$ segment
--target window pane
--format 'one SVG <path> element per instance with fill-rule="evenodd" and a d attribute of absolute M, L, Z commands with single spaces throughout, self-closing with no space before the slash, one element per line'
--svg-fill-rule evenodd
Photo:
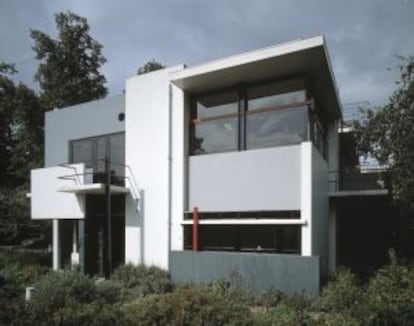
<path fill-rule="evenodd" d="M 86 168 L 93 168 L 93 161 L 94 163 L 93 156 L 94 156 L 93 149 L 93 141 L 89 140 L 81 140 L 77 141 L 73 141 L 72 144 L 72 163 L 85 163 Z"/>
<path fill-rule="evenodd" d="M 194 136 L 192 142 L 192 150 L 193 154 L 201 154 L 219 152 L 232 151 L 238 149 L 238 117 L 220 118 L 220 116 L 228 114 L 238 114 L 238 103 L 237 92 L 227 92 L 225 93 L 206 96 L 199 98 L 196 103 L 197 119 L 205 119 L 218 117 L 218 119 L 210 121 L 206 121 L 198 123 L 194 126 Z"/>
<path fill-rule="evenodd" d="M 110 159 L 113 164 L 111 168 L 111 170 L 115 172 L 116 176 L 124 176 L 124 172 L 125 168 L 124 166 L 125 162 L 125 145 L 124 134 L 118 134 L 114 135 L 110 135 Z"/>
<path fill-rule="evenodd" d="M 300 143 L 306 139 L 307 129 L 307 112 L 306 107 L 298 107 L 278 111 L 274 111 L 247 115 L 246 120 L 246 145 L 247 149 L 270 147 L 283 145 Z"/>
<path fill-rule="evenodd" d="M 95 172 L 104 172 L 105 170 L 105 161 L 104 161 L 107 155 L 107 146 L 108 148 L 107 142 L 107 138 L 105 137 L 98 137 L 100 138 L 96 138 L 97 148 L 97 155 L 96 162 L 97 168 Z"/>
<path fill-rule="evenodd" d="M 274 84 L 270 84 L 268 85 L 252 88 L 248 90 L 248 107 L 249 111 L 265 108 L 269 108 L 286 105 L 294 103 L 300 103 L 306 101 L 306 92 L 303 90 L 296 91 L 284 93 L 276 93 Z"/>
<path fill-rule="evenodd" d="M 216 116 L 227 114 L 236 113 L 238 112 L 238 97 L 236 91 L 232 91 L 223 93 L 205 96 L 201 97 L 197 99 L 197 118 L 201 119 Z"/>
<path fill-rule="evenodd" d="M 202 154 L 218 152 L 222 152 L 236 150 L 238 146 L 237 143 L 238 138 L 237 123 L 237 118 L 233 118 L 229 119 L 217 120 L 195 125 L 195 137 L 193 141 L 193 154 Z"/>

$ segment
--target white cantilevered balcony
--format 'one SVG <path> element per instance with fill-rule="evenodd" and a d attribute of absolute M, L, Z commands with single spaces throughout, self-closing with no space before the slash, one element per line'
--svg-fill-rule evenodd
<path fill-rule="evenodd" d="M 77 164 L 67 164 L 53 167 L 31 170 L 31 191 L 30 195 L 31 201 L 31 215 L 32 219 L 81 219 L 85 218 L 85 195 L 90 194 L 105 194 L 105 183 L 101 182 L 93 182 L 94 178 L 92 169 L 86 169 L 83 163 Z M 130 189 L 119 185 L 111 184 L 109 189 L 111 194 L 115 195 L 118 194 L 123 195 L 134 192 Z M 114 178 L 111 178 L 111 183 L 114 183 Z"/>

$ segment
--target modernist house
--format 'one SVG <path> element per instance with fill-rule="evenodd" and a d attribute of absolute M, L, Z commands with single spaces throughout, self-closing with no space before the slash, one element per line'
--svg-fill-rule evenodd
<path fill-rule="evenodd" d="M 273 286 L 289 291 L 318 292 L 320 276 L 334 270 L 338 264 L 359 264 L 377 253 L 380 261 L 387 246 L 383 236 L 388 227 L 385 217 L 387 192 L 381 174 L 363 173 L 355 167 L 358 163 L 349 132 L 344 128 L 339 97 L 326 45 L 323 36 L 282 44 L 190 67 L 180 65 L 133 77 L 126 81 L 125 94 L 48 112 L 45 118 L 45 168 L 33 170 L 31 176 L 31 197 L 32 219 L 53 219 L 53 268 L 58 269 L 76 262 L 86 273 L 110 273 L 111 269 L 124 262 L 151 264 L 168 269 L 175 280 L 206 281 L 237 271 L 248 287 L 258 290 Z M 369 180 L 362 187 L 351 180 Z M 376 212 L 374 221 L 367 210 Z"/>

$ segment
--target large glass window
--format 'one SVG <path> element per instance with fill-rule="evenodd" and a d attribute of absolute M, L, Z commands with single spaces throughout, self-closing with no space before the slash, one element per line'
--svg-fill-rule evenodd
<path fill-rule="evenodd" d="M 200 250 L 213 251 L 228 251 L 251 252 L 285 253 L 286 254 L 301 254 L 301 225 L 199 225 L 198 237 Z M 192 238 L 192 225 L 184 225 L 184 249 L 191 250 L 193 245 Z"/>
<path fill-rule="evenodd" d="M 195 155 L 287 145 L 296 144 L 308 140 L 308 110 L 311 102 L 307 100 L 303 82 L 288 81 L 290 82 L 278 82 L 263 84 L 256 86 L 241 86 L 232 90 L 208 95 L 198 96 L 193 99 L 192 121 L 191 154 Z"/>
<path fill-rule="evenodd" d="M 237 92 L 232 91 L 218 94 L 205 96 L 197 98 L 196 103 L 196 116 L 193 121 L 194 125 L 194 133 L 192 141 L 192 150 L 193 154 L 200 154 L 233 151 L 238 149 L 238 101 Z"/>
<path fill-rule="evenodd" d="M 248 89 L 248 100 L 246 116 L 246 149 L 261 148 L 300 143 L 306 139 L 307 131 L 307 108 L 304 104 L 306 100 L 306 92 L 303 90 L 284 93 L 277 93 L 277 85 L 273 84 L 261 86 Z"/>
<path fill-rule="evenodd" d="M 112 183 L 117 184 L 123 184 L 125 165 L 125 137 L 124 133 L 117 133 L 82 139 L 74 140 L 70 142 L 70 163 L 85 163 L 86 168 L 93 168 L 93 178 L 94 182 L 103 182 L 104 179 L 105 165 L 104 161 L 106 157 L 110 160 L 112 177 Z"/>

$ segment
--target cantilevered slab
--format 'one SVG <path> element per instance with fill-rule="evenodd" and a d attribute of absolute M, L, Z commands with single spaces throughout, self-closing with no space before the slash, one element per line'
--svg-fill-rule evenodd
<path fill-rule="evenodd" d="M 350 190 L 333 192 L 329 193 L 329 197 L 332 198 L 342 197 L 369 196 L 381 196 L 388 195 L 388 189 L 374 189 L 372 190 Z"/>
<path fill-rule="evenodd" d="M 170 74 L 171 82 L 188 93 L 194 94 L 207 92 L 233 86 L 242 83 L 253 83 L 259 81 L 283 79 L 300 76 L 305 77 L 319 104 L 329 120 L 336 120 L 341 114 L 338 93 L 329 57 L 323 35 L 311 38 L 285 43 L 270 47 L 240 54 L 222 59 L 191 67 Z"/>
<path fill-rule="evenodd" d="M 84 194 L 104 194 L 105 192 L 105 184 L 101 183 L 93 183 L 95 184 L 73 185 L 67 186 L 63 186 L 58 189 L 58 191 L 63 193 Z M 127 194 L 129 191 L 129 189 L 124 187 L 114 185 L 110 185 L 110 192 L 113 194 Z"/>
<path fill-rule="evenodd" d="M 31 219 L 83 219 L 85 216 L 85 203 L 84 198 L 72 193 L 63 193 L 58 191 L 59 188 L 82 184 L 84 183 L 85 168 L 84 164 L 71 164 L 73 165 L 51 167 L 47 168 L 37 169 L 31 171 L 31 190 L 30 194 L 31 204 Z"/>

